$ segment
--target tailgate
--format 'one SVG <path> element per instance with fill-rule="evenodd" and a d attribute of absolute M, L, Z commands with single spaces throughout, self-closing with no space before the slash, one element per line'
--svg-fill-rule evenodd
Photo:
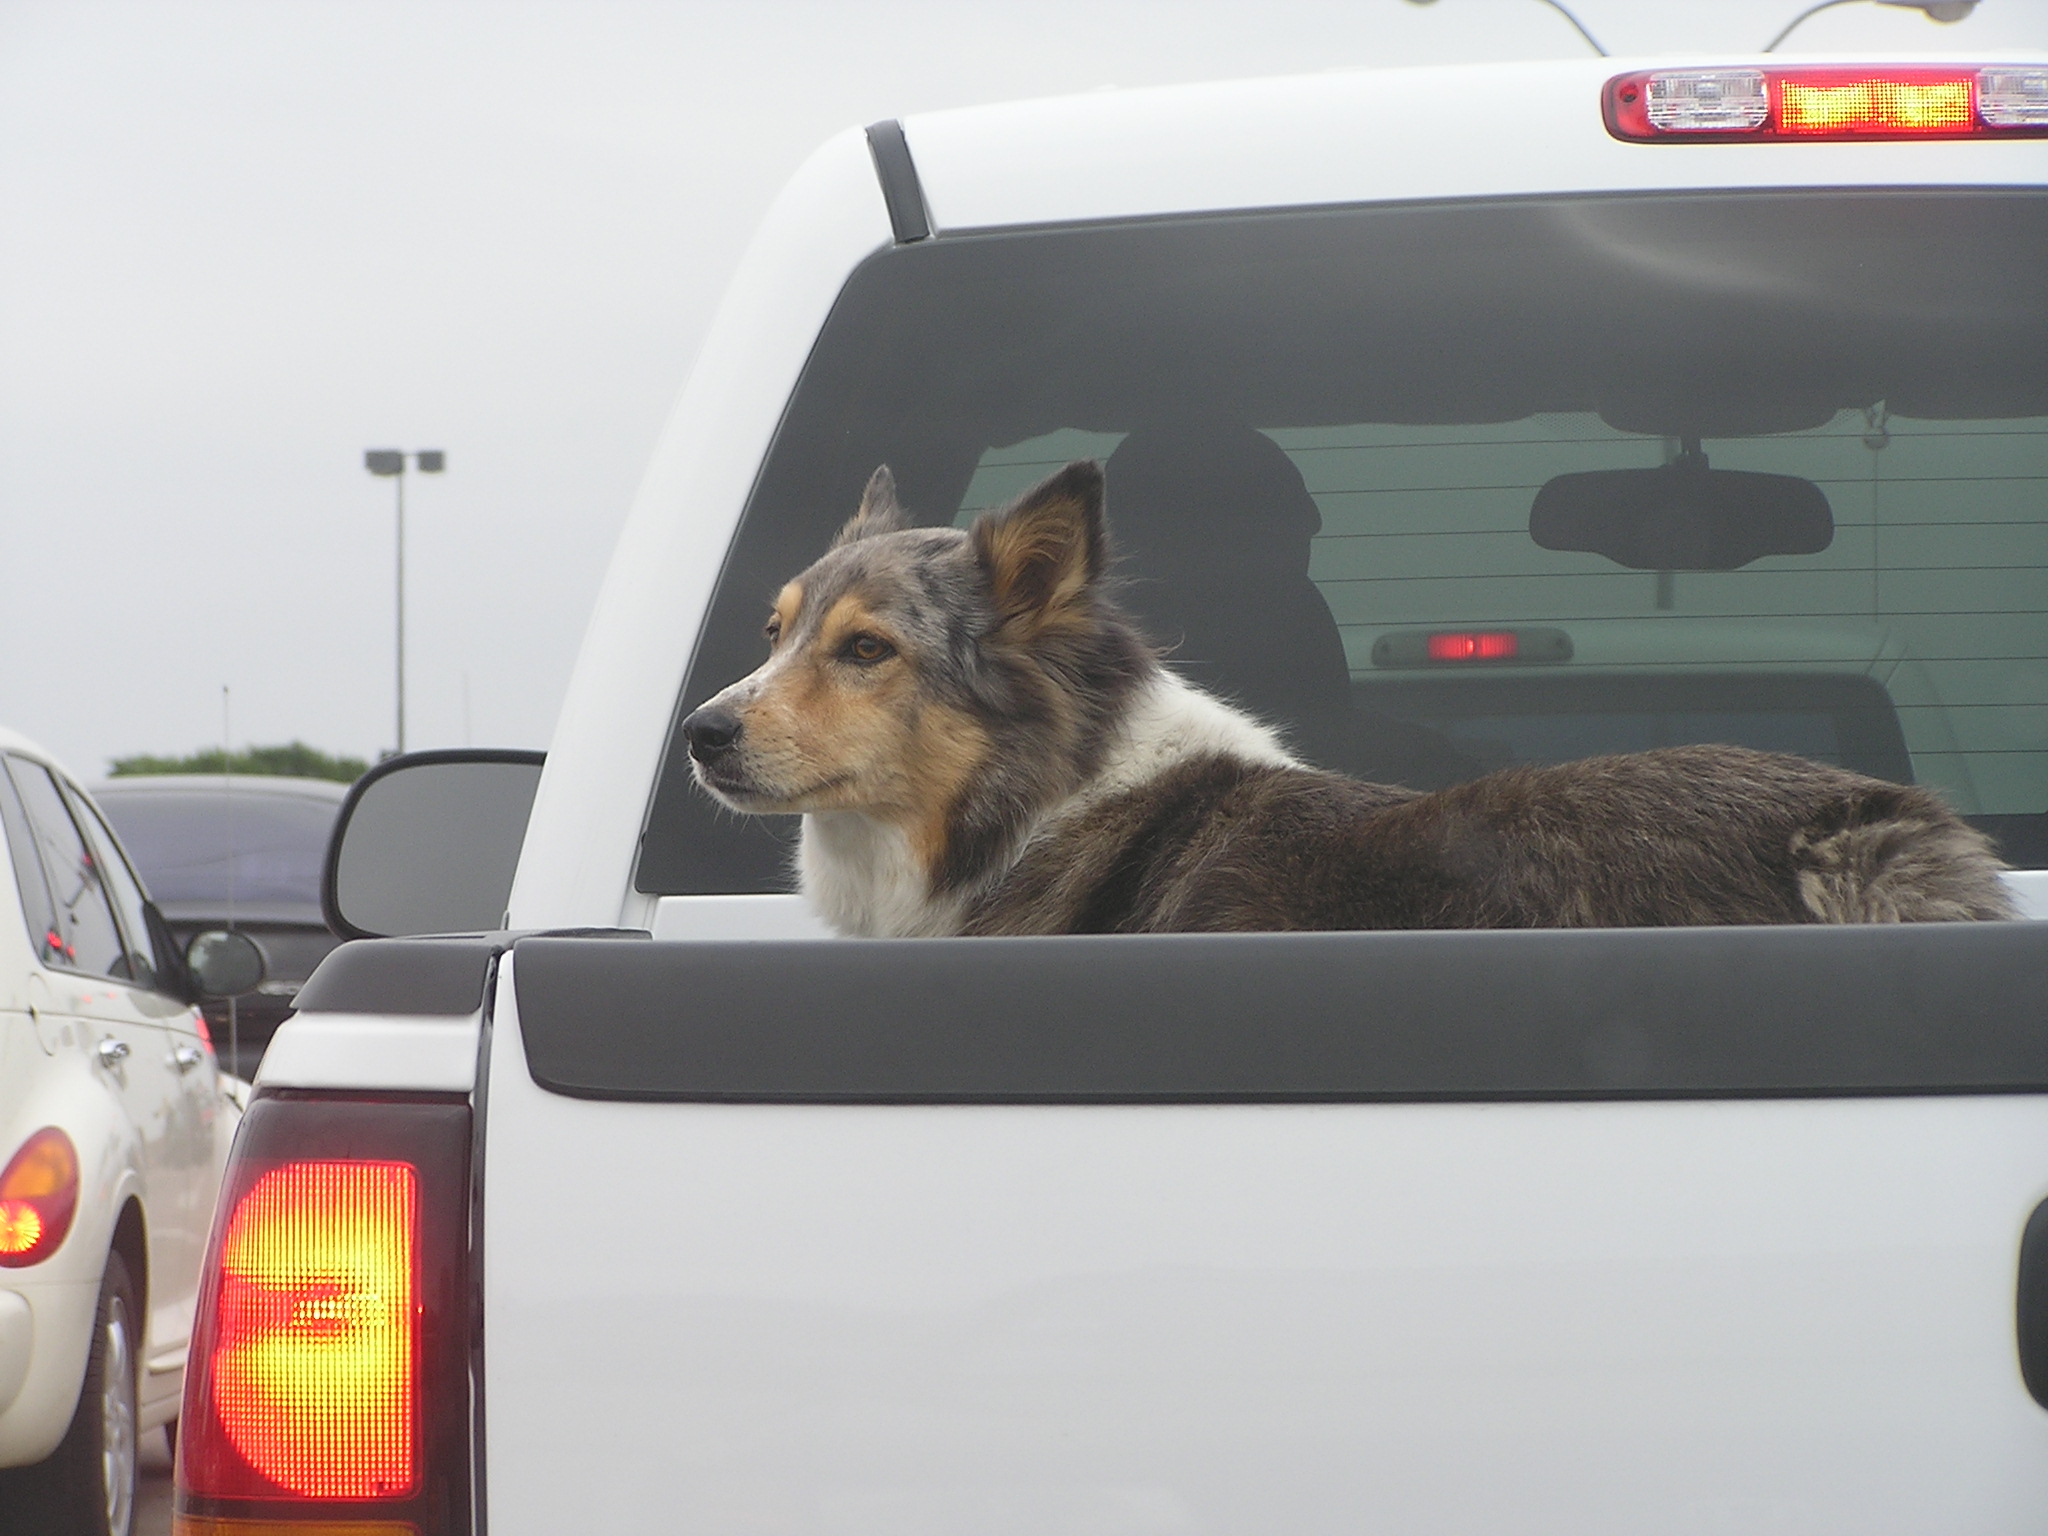
<path fill-rule="evenodd" d="M 2018 1532 L 2048 1509 L 2048 1413 L 2027 1392 L 2015 1334 L 2023 1230 L 2048 1191 L 2048 927 L 2016 924 L 1934 928 L 1327 935 L 730 945 L 522 941 L 501 973 L 488 1089 L 485 1229 L 488 1500 L 493 1531 L 1024 1532 Z"/>

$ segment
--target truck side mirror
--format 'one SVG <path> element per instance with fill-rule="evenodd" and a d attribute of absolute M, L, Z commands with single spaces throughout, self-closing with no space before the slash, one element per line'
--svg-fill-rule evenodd
<path fill-rule="evenodd" d="M 341 808 L 329 842 L 322 880 L 322 911 L 329 926 L 344 939 L 489 931 L 500 928 L 545 756 L 535 751 L 452 749 L 403 754 L 383 761 L 355 782 Z"/>
<path fill-rule="evenodd" d="M 194 934 L 184 952 L 186 971 L 200 1000 L 222 1000 L 246 995 L 257 990 L 267 974 L 266 960 L 259 946 L 246 934 L 236 931 L 214 929 Z"/>

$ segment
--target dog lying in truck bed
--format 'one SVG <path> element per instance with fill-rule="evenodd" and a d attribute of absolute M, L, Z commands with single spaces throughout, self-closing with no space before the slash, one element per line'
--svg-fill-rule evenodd
<path fill-rule="evenodd" d="M 782 588 L 767 626 L 769 658 L 683 722 L 697 780 L 723 804 L 751 813 L 804 813 L 798 868 L 804 894 L 840 933 L 865 936 L 1378 928 L 1600 926 L 1993 919 L 2014 916 L 1990 843 L 1928 792 L 1785 756 L 1726 746 L 1683 747 L 1502 771 L 1434 793 L 1360 781 L 1302 766 L 1272 729 L 1168 671 L 1112 598 L 1101 466 L 1075 462 L 968 530 L 911 527 L 884 466 L 828 554 Z"/>

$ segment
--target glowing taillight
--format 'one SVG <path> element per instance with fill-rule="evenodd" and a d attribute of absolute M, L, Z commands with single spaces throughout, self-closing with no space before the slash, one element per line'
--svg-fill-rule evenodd
<path fill-rule="evenodd" d="M 0 1173 L 0 1267 L 22 1267 L 42 1262 L 58 1249 L 70 1229 L 78 1204 L 80 1172 L 76 1149 L 63 1130 L 53 1126 L 36 1131 L 15 1153 Z"/>
<path fill-rule="evenodd" d="M 1572 660 L 1573 645 L 1567 632 L 1549 627 L 1522 626 L 1512 629 L 1394 630 L 1382 633 L 1375 639 L 1371 652 L 1372 665 L 1383 668 L 1410 668 L 1493 664 L 1513 666 L 1558 664 Z"/>
<path fill-rule="evenodd" d="M 1975 121 L 1975 76 L 1920 78 L 1882 76 L 1842 79 L 1824 74 L 1818 78 L 1782 77 L 1777 83 L 1778 124 L 1788 134 L 1874 133 L 1922 134 L 1970 130 Z"/>
<path fill-rule="evenodd" d="M 381 1529 L 381 1519 L 422 1536 L 467 1530 L 472 1301 L 468 1289 L 468 1107 L 448 1099 L 359 1099 L 272 1092 L 257 1095 L 243 1124 L 223 1189 L 190 1354 L 178 1445 L 178 1532 L 197 1533 L 286 1518 L 290 1529 Z"/>
<path fill-rule="evenodd" d="M 418 1318 L 414 1306 L 417 1227 L 417 1172 L 397 1163 L 303 1162 L 272 1169 L 241 1197 L 229 1221 L 221 1257 L 220 1328 L 213 1342 L 212 1365 L 218 1413 L 228 1436 L 254 1469 L 291 1492 L 316 1498 L 364 1499 L 400 1496 L 412 1490 L 415 1475 L 413 1417 Z"/>
<path fill-rule="evenodd" d="M 1827 66 L 1658 70 L 1619 76 L 1606 83 L 1603 100 L 1606 123 L 1613 136 L 1634 142 L 1717 142 L 2039 136 L 2048 133 L 2048 68 L 2036 66 L 1868 67 Z"/>
<path fill-rule="evenodd" d="M 1516 657 L 1519 649 L 1518 638 L 1512 631 L 1487 631 L 1483 632 L 1446 632 L 1429 635 L 1427 643 L 1427 653 L 1430 661 L 1443 662 L 1503 660 Z"/>

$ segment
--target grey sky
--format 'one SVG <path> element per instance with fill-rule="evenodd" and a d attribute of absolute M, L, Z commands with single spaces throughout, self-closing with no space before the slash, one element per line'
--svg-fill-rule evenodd
<path fill-rule="evenodd" d="M 445 447 L 450 472 L 409 486 L 409 745 L 545 745 L 615 530 L 725 280 L 767 202 L 811 146 L 839 127 L 936 107 L 1095 88 L 1362 65 L 1584 54 L 1576 33 L 1532 0 L 1000 0 L 573 0 L 551 3 L 0 0 L 0 716 L 92 777 L 122 753 L 187 751 L 220 739 L 222 685 L 232 686 L 235 744 L 292 739 L 368 757 L 392 741 L 392 509 L 390 485 L 360 468 L 364 447 Z M 1801 8 L 1797 0 L 1577 0 L 1574 9 L 1610 50 L 1754 49 Z M 1875 5 L 1843 6 L 1801 29 L 1803 49 L 2048 50 L 2048 0 L 1987 0 L 1977 17 L 1952 29 Z"/>

